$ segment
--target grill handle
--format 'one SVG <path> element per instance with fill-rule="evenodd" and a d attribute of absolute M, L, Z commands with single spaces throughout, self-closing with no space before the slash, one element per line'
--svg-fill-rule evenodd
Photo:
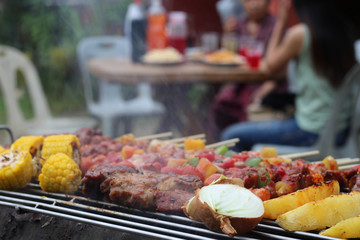
<path fill-rule="evenodd" d="M 10 128 L 6 125 L 0 125 L 0 131 L 4 130 L 8 132 L 9 136 L 10 136 L 11 144 L 14 142 L 14 137 L 12 132 Z"/>

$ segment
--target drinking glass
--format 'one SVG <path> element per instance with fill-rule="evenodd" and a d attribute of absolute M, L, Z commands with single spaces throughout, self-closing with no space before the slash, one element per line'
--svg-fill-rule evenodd
<path fill-rule="evenodd" d="M 247 58 L 247 49 L 248 49 L 250 45 L 254 40 L 252 37 L 248 36 L 241 36 L 239 37 L 238 48 L 238 54 L 246 58 Z"/>
<path fill-rule="evenodd" d="M 219 37 L 217 33 L 215 32 L 207 32 L 201 35 L 201 43 L 202 49 L 204 53 L 209 53 L 213 52 L 217 50 L 219 45 Z"/>
<path fill-rule="evenodd" d="M 232 33 L 227 33 L 223 35 L 222 40 L 222 48 L 223 48 L 235 53 L 237 52 L 237 47 L 238 43 L 237 42 L 237 38 L 236 34 Z"/>
<path fill-rule="evenodd" d="M 249 65 L 251 69 L 256 70 L 258 69 L 260 65 L 260 61 L 264 53 L 264 43 L 260 41 L 252 41 L 246 50 L 246 57 L 248 64 Z"/>

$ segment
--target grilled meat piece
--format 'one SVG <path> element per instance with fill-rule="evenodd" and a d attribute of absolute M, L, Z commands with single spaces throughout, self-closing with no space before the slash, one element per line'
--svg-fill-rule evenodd
<path fill-rule="evenodd" d="M 115 173 L 133 173 L 138 172 L 134 168 L 126 166 L 118 165 L 120 166 L 107 165 L 103 165 L 91 170 L 87 171 L 83 179 L 82 178 L 83 186 L 83 194 L 84 194 L 94 199 L 101 199 L 103 195 L 100 191 L 100 184 L 110 176 Z"/>
<path fill-rule="evenodd" d="M 156 187 L 161 180 L 166 180 L 160 176 L 152 175 L 146 175 L 134 173 L 129 174 L 120 174 L 104 181 L 101 185 L 101 192 L 105 194 L 108 189 L 109 191 L 108 196 L 111 202 L 117 203 L 136 208 L 150 209 L 154 208 L 154 195 L 156 191 Z"/>
<path fill-rule="evenodd" d="M 186 202 L 194 196 L 194 193 L 182 190 L 177 190 L 173 191 L 157 191 L 155 195 L 155 200 L 156 210 L 161 211 L 180 211 L 182 207 L 183 206 L 184 206 Z"/>
<path fill-rule="evenodd" d="M 180 211 L 182 208 L 174 209 L 183 203 L 189 194 L 184 194 L 175 204 L 168 201 L 169 205 L 170 206 L 166 207 L 166 201 L 154 200 L 158 191 L 167 191 L 166 195 L 177 196 L 182 192 L 194 194 L 195 190 L 202 187 L 203 184 L 200 178 L 196 176 L 167 174 L 151 171 L 137 172 L 134 168 L 123 166 L 104 165 L 88 171 L 83 179 L 83 193 L 91 198 L 102 199 L 136 208 L 149 209 L 157 209 L 156 202 L 163 204 L 159 207 L 162 209 L 168 209 L 172 211 Z M 177 193 L 171 193 L 169 192 L 179 192 Z"/>
<path fill-rule="evenodd" d="M 336 180 L 338 181 L 340 186 L 340 190 L 346 192 L 352 187 L 350 183 L 349 182 L 350 179 L 357 174 L 357 170 L 355 169 L 350 169 L 345 171 L 337 170 L 327 170 L 325 174 L 324 179 L 326 181 Z"/>
<path fill-rule="evenodd" d="M 106 192 L 109 188 L 109 199 L 113 202 L 119 203 L 127 206 L 145 209 L 155 209 L 156 205 L 154 200 L 155 196 L 158 191 L 170 191 L 181 190 L 193 193 L 198 188 L 202 187 L 202 181 L 197 176 L 181 175 L 178 176 L 148 171 L 143 174 L 131 173 L 117 174 L 111 177 L 111 180 L 104 181 L 101 185 L 101 192 L 106 194 Z"/>
<path fill-rule="evenodd" d="M 349 181 L 349 188 L 350 192 L 355 191 L 360 191 L 360 175 L 358 174 L 353 176 L 352 176 Z"/>

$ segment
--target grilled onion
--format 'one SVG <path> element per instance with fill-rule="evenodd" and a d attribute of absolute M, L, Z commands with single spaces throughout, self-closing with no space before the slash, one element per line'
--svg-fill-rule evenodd
<path fill-rule="evenodd" d="M 206 186 L 196 191 L 196 195 L 184 205 L 183 210 L 186 215 L 192 219 L 203 222 L 212 231 L 223 232 L 231 237 L 249 232 L 251 230 L 260 222 L 264 213 L 263 201 L 249 190 L 240 186 L 231 184 L 215 184 L 213 185 Z"/>

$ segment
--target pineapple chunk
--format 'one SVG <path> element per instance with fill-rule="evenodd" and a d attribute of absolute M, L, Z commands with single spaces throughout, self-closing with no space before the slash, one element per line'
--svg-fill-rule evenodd
<path fill-rule="evenodd" d="M 285 195 L 270 200 L 264 201 L 264 207 L 265 209 L 264 218 L 275 219 L 280 215 L 312 201 L 323 199 L 327 197 L 335 194 L 339 194 L 339 183 L 336 181 L 332 181 L 329 183 L 321 183 L 321 185 L 313 185 L 304 189 Z"/>
<path fill-rule="evenodd" d="M 328 237 L 343 238 L 343 239 L 350 238 L 360 238 L 360 216 L 355 217 L 349 218 L 338 223 L 332 227 L 324 231 L 320 232 L 321 235 L 330 236 Z"/>
<path fill-rule="evenodd" d="M 276 221 L 283 229 L 290 231 L 302 231 L 321 230 L 327 227 L 331 227 L 341 221 L 346 219 L 360 215 L 360 192 L 353 192 L 349 194 L 333 195 L 324 199 L 307 203 L 297 208 L 279 216 Z"/>

